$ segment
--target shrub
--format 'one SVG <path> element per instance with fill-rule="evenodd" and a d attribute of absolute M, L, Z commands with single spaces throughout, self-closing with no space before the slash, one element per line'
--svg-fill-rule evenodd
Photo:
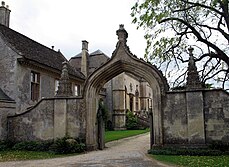
<path fill-rule="evenodd" d="M 85 144 L 83 143 L 78 143 L 77 140 L 76 140 L 72 138 L 64 137 L 65 138 L 61 138 L 54 141 L 54 142 L 49 148 L 50 151 L 58 154 L 62 154 L 75 153 L 79 153 L 84 151 L 85 149 Z"/>
<path fill-rule="evenodd" d="M 15 143 L 8 141 L 0 141 L 0 151 L 13 150 L 22 151 L 33 151 L 52 152 L 58 154 L 77 153 L 83 152 L 85 149 L 85 140 L 79 138 L 75 139 L 68 137 L 63 137 L 65 138 L 61 138 L 54 141 L 53 140 L 43 141 L 26 141 Z"/>
<path fill-rule="evenodd" d="M 132 113 L 134 112 L 132 112 L 128 110 L 127 109 L 126 118 L 126 127 L 129 131 L 130 130 L 138 129 L 138 121 L 134 114 Z"/>
<path fill-rule="evenodd" d="M 212 141 L 210 145 L 209 146 L 210 149 L 215 149 L 220 150 L 224 152 L 226 152 L 227 151 L 228 153 L 229 149 L 229 143 L 224 143 L 221 141 Z"/>
<path fill-rule="evenodd" d="M 5 141 L 0 141 L 0 151 L 4 151 L 8 150 L 12 148 L 14 144 L 14 142 L 7 140 L 3 140 Z"/>
<path fill-rule="evenodd" d="M 51 141 L 28 141 L 20 142 L 15 144 L 12 149 L 15 150 L 19 150 L 34 151 L 48 151 L 49 146 L 54 142 L 50 140 Z"/>

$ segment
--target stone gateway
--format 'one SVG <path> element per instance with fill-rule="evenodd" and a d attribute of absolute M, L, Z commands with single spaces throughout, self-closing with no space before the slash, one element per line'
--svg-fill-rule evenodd
<path fill-rule="evenodd" d="M 185 90 L 175 91 L 170 90 L 166 79 L 158 68 L 150 63 L 136 57 L 130 50 L 127 44 L 128 33 L 122 24 L 116 32 L 118 39 L 114 53 L 109 57 L 99 50 L 89 53 L 87 40 L 82 41 L 82 51 L 68 61 L 61 52 L 45 46 L 9 28 L 9 19 L 10 11 L 3 2 L 0 11 L 0 67 L 1 71 L 0 82 L 0 140 L 30 141 L 43 140 L 50 140 L 67 136 L 85 139 L 88 150 L 103 149 L 104 147 L 103 129 L 105 124 L 115 130 L 121 130 L 126 129 L 126 112 L 130 111 L 139 116 L 150 116 L 151 138 L 151 147 L 171 145 L 178 146 L 204 146 L 216 141 L 229 143 L 229 95 L 225 90 L 219 89 L 205 89 L 200 82 L 197 70 L 192 52 L 192 48 L 188 49 L 190 58 L 188 68 L 187 86 Z M 104 123 L 101 107 L 101 101 L 108 111 L 108 120 Z"/>

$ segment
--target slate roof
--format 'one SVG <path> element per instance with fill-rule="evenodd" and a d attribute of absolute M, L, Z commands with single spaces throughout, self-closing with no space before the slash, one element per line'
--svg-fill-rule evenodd
<path fill-rule="evenodd" d="M 4 93 L 2 89 L 0 87 L 0 100 L 13 101 L 15 100 L 12 99 Z"/>
<path fill-rule="evenodd" d="M 99 49 L 89 54 L 89 56 L 102 55 L 104 55 L 109 58 L 109 57 L 100 50 Z M 79 53 L 71 58 L 72 59 L 77 58 L 81 58 L 82 56 L 82 52 Z"/>
<path fill-rule="evenodd" d="M 105 55 L 102 51 L 98 49 L 99 50 L 97 50 L 90 54 L 90 56 L 99 55 L 104 54 Z"/>
<path fill-rule="evenodd" d="M 61 52 L 58 52 L 39 43 L 15 31 L 5 26 L 0 24 L 0 33 L 7 42 L 24 58 L 41 64 L 52 68 L 61 71 L 62 69 L 62 62 L 67 61 L 67 59 L 63 56 Z M 85 77 L 81 72 L 71 67 L 69 67 L 69 73 L 74 76 L 79 78 L 84 79 Z"/>
<path fill-rule="evenodd" d="M 82 56 L 82 52 L 79 53 L 73 57 L 71 58 L 81 58 Z"/>

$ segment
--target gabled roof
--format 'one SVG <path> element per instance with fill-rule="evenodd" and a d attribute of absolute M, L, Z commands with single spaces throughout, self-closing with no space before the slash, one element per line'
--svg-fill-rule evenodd
<path fill-rule="evenodd" d="M 24 58 L 46 66 L 57 70 L 60 71 L 62 70 L 62 62 L 67 61 L 67 59 L 63 56 L 61 52 L 58 52 L 39 43 L 15 31 L 5 26 L 0 24 L 0 34 L 4 39 L 4 40 L 10 44 L 10 46 L 14 48 L 18 54 L 19 54 Z M 84 76 L 81 72 L 74 69 L 70 67 L 69 72 L 72 75 L 79 78 L 83 79 L 85 78 Z"/>
<path fill-rule="evenodd" d="M 100 50 L 99 49 L 89 54 L 89 56 L 103 55 L 104 55 L 109 58 L 107 55 Z M 71 58 L 72 59 L 77 58 L 81 58 L 82 56 L 82 52 L 79 53 Z"/>
<path fill-rule="evenodd" d="M 93 51 L 95 52 L 90 53 L 90 56 L 99 55 L 104 54 L 105 55 L 102 51 L 98 49 L 99 50 Z"/>
<path fill-rule="evenodd" d="M 81 58 L 82 56 L 82 52 L 79 53 L 73 57 L 71 58 Z"/>

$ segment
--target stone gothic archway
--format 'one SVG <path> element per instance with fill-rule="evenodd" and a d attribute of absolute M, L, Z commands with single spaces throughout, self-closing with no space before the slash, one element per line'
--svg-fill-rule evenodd
<path fill-rule="evenodd" d="M 88 149 L 92 150 L 97 148 L 97 144 L 96 119 L 96 113 L 98 108 L 99 92 L 103 85 L 110 80 L 123 72 L 127 72 L 137 76 L 140 76 L 147 81 L 152 89 L 153 101 L 152 107 L 153 111 L 154 119 L 153 123 L 154 135 L 154 144 L 163 144 L 162 129 L 162 106 L 163 100 L 165 93 L 168 89 L 168 85 L 166 80 L 163 76 L 161 72 L 154 66 L 148 63 L 141 59 L 139 59 L 130 52 L 129 48 L 126 44 L 128 34 L 121 24 L 120 27 L 117 31 L 118 38 L 118 42 L 110 60 L 91 74 L 88 78 L 85 84 L 84 91 L 84 97 L 86 101 L 86 144 Z"/>

